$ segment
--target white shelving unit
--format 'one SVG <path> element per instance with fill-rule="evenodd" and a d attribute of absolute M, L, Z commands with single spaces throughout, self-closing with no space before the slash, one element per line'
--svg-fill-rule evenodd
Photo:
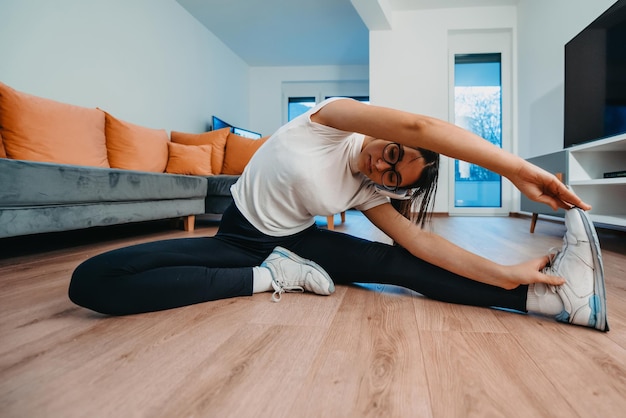
<path fill-rule="evenodd" d="M 616 136 L 573 147 L 560 151 L 527 159 L 531 162 L 552 173 L 562 173 L 566 184 L 570 186 L 584 201 L 593 206 L 589 214 L 594 223 L 605 227 L 626 228 L 626 177 L 610 178 L 604 178 L 604 173 L 626 170 L 626 133 Z M 525 212 L 560 217 L 564 216 L 564 211 L 560 209 L 556 212 L 552 211 L 548 206 L 531 201 L 522 194 L 521 201 L 521 210 Z"/>
<path fill-rule="evenodd" d="M 567 154 L 567 184 L 585 201 L 594 207 L 589 213 L 591 218 L 594 222 L 611 226 L 626 227 L 626 177 L 610 178 L 604 178 L 604 173 L 626 170 L 626 134 L 620 135 L 569 148 L 565 150 Z"/>

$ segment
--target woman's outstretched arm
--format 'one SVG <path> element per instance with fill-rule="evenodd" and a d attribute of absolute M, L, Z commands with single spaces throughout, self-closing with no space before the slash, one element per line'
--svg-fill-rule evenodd
<path fill-rule="evenodd" d="M 311 117 L 314 122 L 350 132 L 356 132 L 373 137 L 401 143 L 408 146 L 424 148 L 453 158 L 470 162 L 481 166 L 508 178 L 516 187 L 530 199 L 547 204 L 554 209 L 560 207 L 568 209 L 573 205 L 589 211 L 590 207 L 553 175 L 498 147 L 478 136 L 453 124 L 434 118 L 393 109 L 375 106 L 348 99 L 330 102 Z"/>
<path fill-rule="evenodd" d="M 556 285 L 564 284 L 564 278 L 543 274 L 540 270 L 545 267 L 549 260 L 547 256 L 534 259 L 519 264 L 507 266 L 501 265 L 463 249 L 442 237 L 422 229 L 398 213 L 388 202 L 363 212 L 370 221 L 389 236 L 398 244 L 415 256 L 439 267 L 476 281 L 508 289 L 512 289 L 522 284 L 541 282 Z"/>

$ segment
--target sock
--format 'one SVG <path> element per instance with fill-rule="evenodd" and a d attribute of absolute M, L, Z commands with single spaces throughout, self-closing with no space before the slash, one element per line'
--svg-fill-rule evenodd
<path fill-rule="evenodd" d="M 546 284 L 540 283 L 535 283 L 528 286 L 527 303 L 526 307 L 528 311 L 549 316 L 556 316 L 564 310 L 564 305 L 558 293 L 552 291 Z"/>
<path fill-rule="evenodd" d="M 253 293 L 258 293 L 263 292 L 274 291 L 272 284 L 272 276 L 270 270 L 267 268 L 258 266 L 253 268 Z"/>

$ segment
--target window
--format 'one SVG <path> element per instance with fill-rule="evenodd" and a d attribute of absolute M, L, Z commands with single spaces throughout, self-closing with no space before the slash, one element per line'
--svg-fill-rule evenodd
<path fill-rule="evenodd" d="M 309 110 L 317 104 L 328 98 L 335 97 L 347 97 L 364 102 L 369 103 L 369 81 L 365 80 L 339 80 L 335 81 L 317 81 L 301 82 L 291 81 L 282 83 L 282 123 L 284 124 Z"/>
<path fill-rule="evenodd" d="M 288 122 L 300 115 L 306 112 L 316 105 L 316 98 L 312 96 L 310 97 L 288 97 Z M 325 96 L 324 100 L 333 97 L 348 97 L 361 102 L 369 104 L 369 96 Z"/>
<path fill-rule="evenodd" d="M 315 106 L 316 102 L 316 97 L 288 97 L 288 122 L 300 115 L 306 112 L 310 109 Z"/>
<path fill-rule="evenodd" d="M 369 104 L 369 96 L 328 96 L 324 98 L 327 99 L 333 97 L 348 97 L 355 100 L 368 104 Z"/>
<path fill-rule="evenodd" d="M 490 54 L 455 54 L 454 101 L 455 124 L 475 133 L 497 146 L 502 148 L 502 116 L 501 53 L 492 53 Z M 464 161 L 455 160 L 455 190 L 454 203 L 455 207 L 502 207 L 502 180 L 499 175 L 484 168 Z"/>

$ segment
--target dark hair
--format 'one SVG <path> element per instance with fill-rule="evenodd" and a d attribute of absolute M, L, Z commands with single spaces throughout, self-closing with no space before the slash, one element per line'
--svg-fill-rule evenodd
<path fill-rule="evenodd" d="M 406 200 L 396 200 L 392 202 L 394 207 L 405 217 L 424 228 L 427 222 L 430 222 L 433 212 L 438 180 L 440 158 L 438 153 L 421 148 L 417 148 L 423 156 L 425 162 L 425 166 L 419 179 L 408 188 L 414 189 L 410 199 Z M 420 207 L 417 213 L 412 210 L 416 206 Z"/>

